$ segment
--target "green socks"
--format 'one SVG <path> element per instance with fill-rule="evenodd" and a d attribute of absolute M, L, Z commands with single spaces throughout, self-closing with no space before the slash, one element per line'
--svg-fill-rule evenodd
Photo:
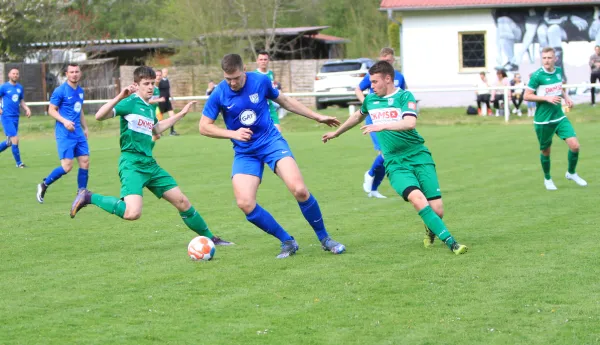
<path fill-rule="evenodd" d="M 99 207 L 109 213 L 114 214 L 122 218 L 123 218 L 126 208 L 126 204 L 121 200 L 114 197 L 108 196 L 104 196 L 97 194 L 92 194 L 91 199 L 91 203 Z"/>
<path fill-rule="evenodd" d="M 545 156 L 542 154 L 540 154 L 540 158 L 543 171 L 544 172 L 544 176 L 546 180 L 550 180 L 551 179 L 550 170 L 551 165 L 550 160 L 550 156 Z M 569 161 L 569 166 L 570 164 L 570 159 Z"/>
<path fill-rule="evenodd" d="M 579 152 L 574 152 L 570 150 L 568 152 L 568 172 L 574 175 L 578 160 Z"/>
<path fill-rule="evenodd" d="M 428 228 L 441 240 L 451 249 L 455 241 L 448 230 L 447 230 L 446 226 L 440 217 L 432 209 L 429 205 L 424 208 L 418 212 L 419 215 Z"/>
<path fill-rule="evenodd" d="M 184 222 L 188 227 L 199 235 L 207 237 L 212 239 L 213 235 L 208 228 L 207 224 L 197 211 L 194 209 L 193 205 L 189 210 L 179 213 Z"/>

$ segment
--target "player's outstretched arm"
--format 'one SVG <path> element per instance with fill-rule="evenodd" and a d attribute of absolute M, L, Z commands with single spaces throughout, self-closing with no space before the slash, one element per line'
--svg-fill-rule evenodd
<path fill-rule="evenodd" d="M 361 88 L 357 86 L 355 89 L 355 94 L 359 101 L 362 103 L 364 102 L 365 96 L 363 92 L 363 90 L 359 89 Z"/>
<path fill-rule="evenodd" d="M 321 140 L 325 143 L 330 140 L 339 136 L 363 121 L 367 115 L 363 115 L 359 109 L 351 116 L 334 132 L 329 132 L 324 134 Z"/>
<path fill-rule="evenodd" d="M 219 127 L 214 124 L 215 120 L 205 115 L 203 115 L 200 120 L 199 125 L 199 131 L 201 135 L 214 138 L 223 139 L 231 139 L 245 142 L 250 140 L 253 133 L 249 128 L 242 127 L 235 131 L 224 129 Z"/>
<path fill-rule="evenodd" d="M 340 122 L 335 117 L 325 116 L 317 113 L 311 110 L 297 100 L 293 98 L 289 97 L 282 93 L 280 93 L 278 97 L 273 101 L 275 102 L 285 109 L 289 111 L 316 121 L 320 123 L 324 123 L 331 127 L 335 127 L 339 126 Z"/>
<path fill-rule="evenodd" d="M 114 116 L 113 109 L 120 101 L 126 98 L 131 94 L 136 92 L 139 87 L 135 83 L 125 88 L 114 98 L 105 104 L 99 109 L 95 115 L 96 120 L 101 121 L 105 120 Z"/>
<path fill-rule="evenodd" d="M 190 110 L 193 105 L 197 103 L 197 101 L 191 101 L 179 112 L 175 115 L 159 122 L 153 127 L 153 134 L 159 134 L 172 127 L 176 123 L 184 117 Z"/>

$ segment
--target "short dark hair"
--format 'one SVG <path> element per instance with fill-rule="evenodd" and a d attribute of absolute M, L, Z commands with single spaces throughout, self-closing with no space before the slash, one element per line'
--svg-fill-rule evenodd
<path fill-rule="evenodd" d="M 74 62 L 70 62 L 69 61 L 68 66 L 75 67 L 80 67 L 80 65 L 78 63 Z"/>
<path fill-rule="evenodd" d="M 140 66 L 135 69 L 133 74 L 135 83 L 139 83 L 141 80 L 146 79 L 150 79 L 154 80 L 156 78 L 156 74 L 154 70 L 151 68 L 147 66 Z"/>
<path fill-rule="evenodd" d="M 257 55 L 268 55 L 266 56 L 270 57 L 270 54 L 265 50 L 262 50 L 258 51 Z"/>
<path fill-rule="evenodd" d="M 221 67 L 224 72 L 229 74 L 233 73 L 237 71 L 243 71 L 243 61 L 240 55 L 236 54 L 226 54 L 222 59 L 221 63 Z"/>
<path fill-rule="evenodd" d="M 482 75 L 486 75 L 486 72 L 483 71 L 478 74 Z"/>
<path fill-rule="evenodd" d="M 9 69 L 9 73 L 13 70 L 21 71 L 18 69 L 20 68 L 14 67 L 13 67 Z"/>
<path fill-rule="evenodd" d="M 388 74 L 393 80 L 395 76 L 395 71 L 392 65 L 385 61 L 377 61 L 369 70 L 369 74 L 372 75 L 380 73 L 384 77 Z"/>
<path fill-rule="evenodd" d="M 507 76 L 507 74 L 505 70 L 503 69 L 498 69 L 496 73 L 497 75 L 499 74 L 504 78 L 508 77 Z"/>

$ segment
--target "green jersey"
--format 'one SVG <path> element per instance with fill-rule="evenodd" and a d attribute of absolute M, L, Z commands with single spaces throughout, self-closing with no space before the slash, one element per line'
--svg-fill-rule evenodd
<path fill-rule="evenodd" d="M 362 115 L 370 115 L 374 125 L 398 122 L 402 120 L 404 116 L 418 116 L 417 111 L 416 101 L 412 93 L 398 88 L 395 92 L 387 96 L 381 97 L 374 93 L 369 94 L 366 96 L 361 108 Z M 391 155 L 407 156 L 422 151 L 428 151 L 424 145 L 424 140 L 415 129 L 404 131 L 385 131 L 375 132 L 384 157 Z"/>
<path fill-rule="evenodd" d="M 533 73 L 527 87 L 535 92 L 536 96 L 562 96 L 563 91 L 562 86 L 562 69 L 556 66 L 554 72 L 548 72 L 542 67 Z M 534 118 L 534 124 L 547 124 L 559 121 L 566 117 L 563 112 L 561 104 L 553 104 L 545 101 L 543 102 L 537 102 L 536 112 Z"/>
<path fill-rule="evenodd" d="M 274 74 L 272 70 L 269 70 L 265 73 L 264 73 L 258 69 L 257 68 L 256 72 L 261 74 L 266 75 L 270 78 L 271 81 L 274 81 Z"/>
<path fill-rule="evenodd" d="M 146 156 L 151 158 L 153 145 L 152 136 L 152 132 L 154 125 L 158 122 L 155 112 L 155 106 L 149 104 L 136 94 L 132 94 L 118 103 L 113 110 L 115 115 L 121 117 L 120 122 L 120 142 L 121 152 L 133 153 Z"/>

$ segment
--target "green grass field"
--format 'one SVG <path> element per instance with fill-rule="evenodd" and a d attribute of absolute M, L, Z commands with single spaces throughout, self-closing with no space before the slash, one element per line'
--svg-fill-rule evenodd
<path fill-rule="evenodd" d="M 300 242 L 298 255 L 277 261 L 278 241 L 248 223 L 235 204 L 229 177 L 232 155 L 230 142 L 201 137 L 197 132 L 198 113 L 191 114 L 178 127 L 181 137 L 164 137 L 154 150 L 157 159 L 174 177 L 217 235 L 237 243 L 236 247 L 218 248 L 213 262 L 194 263 L 187 257 L 186 246 L 193 236 L 170 205 L 147 192 L 142 219 L 135 222 L 124 221 L 90 205 L 73 220 L 67 214 L 76 191 L 76 170 L 51 186 L 42 206 L 35 201 L 36 184 L 59 164 L 49 118 L 22 119 L 21 153 L 28 169 L 16 169 L 9 149 L 0 155 L 0 167 L 3 177 L 0 220 L 0 344 L 484 344 L 600 344 L 600 284 L 598 278 L 598 196 L 600 192 L 600 110 L 582 106 L 569 113 L 582 144 L 578 173 L 590 183 L 585 189 L 565 180 L 567 146 L 555 140 L 551 171 L 559 190 L 551 193 L 544 190 L 535 134 L 527 118 L 504 125 L 502 119 L 467 117 L 462 109 L 424 109 L 418 126 L 436 160 L 446 211 L 445 221 L 456 238 L 471 247 L 467 254 L 459 257 L 440 244 L 429 250 L 422 248 L 423 225 L 414 210 L 384 182 L 380 191 L 391 198 L 383 200 L 368 199 L 362 189 L 362 178 L 375 156 L 370 141 L 356 129 L 324 146 L 319 139 L 326 128 L 295 116 L 286 116 L 282 125 L 310 189 L 319 200 L 330 234 L 349 249 L 339 257 L 323 252 L 292 196 L 274 174 L 266 173 L 257 200 Z M 90 190 L 115 196 L 119 194 L 117 121 L 92 125 Z M 347 110 L 331 109 L 326 112 L 346 118 Z"/>

